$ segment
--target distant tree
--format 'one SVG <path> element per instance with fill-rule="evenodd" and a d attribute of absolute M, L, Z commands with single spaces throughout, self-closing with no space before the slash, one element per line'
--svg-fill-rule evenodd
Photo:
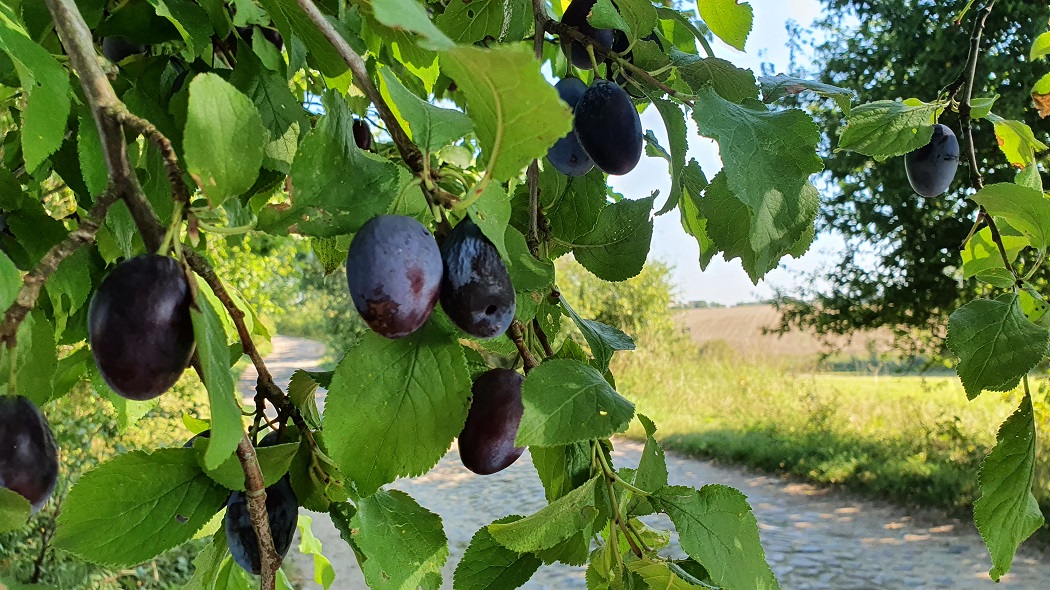
<path fill-rule="evenodd" d="M 848 243 L 840 260 L 813 274 L 812 286 L 779 304 L 784 314 L 784 328 L 797 325 L 812 326 L 820 333 L 847 333 L 864 328 L 890 326 L 912 334 L 944 325 L 947 315 L 988 288 L 972 280 L 962 280 L 957 272 L 960 246 L 973 224 L 977 205 L 963 198 L 970 185 L 966 168 L 961 169 L 948 193 L 936 198 L 923 198 L 910 189 L 900 157 L 880 162 L 853 151 L 835 151 L 845 116 L 832 102 L 803 93 L 802 101 L 823 122 L 827 189 L 822 189 L 820 230 L 840 233 Z M 812 30 L 813 69 L 821 81 L 855 90 L 861 104 L 876 100 L 915 97 L 929 102 L 963 70 L 969 48 L 970 18 L 961 26 L 952 22 L 965 3 L 924 0 L 823 0 L 826 15 Z M 1027 92 L 1045 72 L 1045 66 L 1017 56 L 1027 55 L 1035 36 L 1047 29 L 1048 3 L 1028 0 L 999 0 L 987 22 L 983 38 L 995 41 L 979 61 L 974 96 L 992 96 L 1001 93 L 993 108 L 1003 117 L 1027 122 L 1040 140 L 1046 142 L 1050 123 L 1038 117 Z M 974 131 L 976 151 L 986 183 L 1012 181 L 1015 173 L 1001 155 L 991 123 L 976 121 Z M 959 131 L 958 113 L 948 111 L 940 121 Z"/>

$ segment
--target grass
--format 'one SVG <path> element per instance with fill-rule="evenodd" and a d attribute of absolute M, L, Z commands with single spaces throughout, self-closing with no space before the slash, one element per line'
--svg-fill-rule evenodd
<path fill-rule="evenodd" d="M 968 512 L 978 495 L 977 475 L 981 462 L 995 443 L 996 429 L 1017 406 L 1019 395 L 988 392 L 968 402 L 956 377 L 879 376 L 804 373 L 770 362 L 748 361 L 725 348 L 709 348 L 704 352 L 683 338 L 666 338 L 662 341 L 640 342 L 638 351 L 618 355 L 613 368 L 619 390 L 636 403 L 638 411 L 651 417 L 660 427 L 657 435 L 666 447 L 688 454 L 747 465 L 764 470 L 791 473 L 819 483 L 841 485 L 871 495 L 903 503 Z M 1035 495 L 1045 509 L 1050 506 L 1050 445 L 1040 441 Z M 1037 401 L 1037 418 L 1042 428 L 1050 425 L 1046 403 Z M 644 433 L 636 423 L 628 434 L 637 437 Z"/>

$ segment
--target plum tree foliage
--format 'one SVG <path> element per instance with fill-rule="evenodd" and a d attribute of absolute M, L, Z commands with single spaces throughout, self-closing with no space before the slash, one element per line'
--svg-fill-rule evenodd
<path fill-rule="evenodd" d="M 422 2 L 418 0 L 130 0 L 0 1 L 0 207 L 6 225 L 0 235 L 0 368 L 0 444 L 15 447 L 0 458 L 0 529 L 23 526 L 31 509 L 46 501 L 58 461 L 42 409 L 79 379 L 104 379 L 133 403 L 162 393 L 189 365 L 207 388 L 210 414 L 186 421 L 209 431 L 185 447 L 120 454 L 79 479 L 63 504 L 53 542 L 58 548 L 105 567 L 129 568 L 193 538 L 226 506 L 226 527 L 197 558 L 190 589 L 246 586 L 258 572 L 262 588 L 275 589 L 298 506 L 331 515 L 372 588 L 438 588 L 449 550 L 441 518 L 387 484 L 431 470 L 459 436 L 466 468 L 494 477 L 528 448 L 549 504 L 535 514 L 502 518 L 478 531 L 455 570 L 454 589 L 519 587 L 544 563 L 586 564 L 588 588 L 777 588 L 744 494 L 716 483 L 699 489 L 671 486 L 653 424 L 616 387 L 609 360 L 636 345 L 621 329 L 579 315 L 559 289 L 554 260 L 569 254 L 598 281 L 626 281 L 644 269 L 656 216 L 674 213 L 700 246 L 702 268 L 716 255 L 739 259 L 756 281 L 786 256 L 801 256 L 812 242 L 820 198 L 809 177 L 822 169 L 819 128 L 810 115 L 781 101 L 803 92 L 831 98 L 847 117 L 838 146 L 897 167 L 889 158 L 927 149 L 940 115 L 959 112 L 962 153 L 972 163 L 974 121 L 994 125 L 1007 160 L 1024 168 L 1016 183 L 972 183 L 980 215 L 962 258 L 964 271 L 1004 293 L 967 304 L 951 316 L 948 340 L 968 395 L 1025 385 L 1025 400 L 1004 425 L 982 472 L 975 518 L 991 552 L 995 578 L 1008 571 L 1014 551 L 1043 521 L 1031 498 L 1035 427 L 1026 374 L 1048 353 L 1047 304 L 1026 281 L 1034 265 L 1016 262 L 1022 249 L 1042 254 L 1050 243 L 1050 217 L 1034 155 L 1043 149 L 1024 124 L 995 115 L 993 97 L 972 97 L 972 67 L 937 96 L 852 106 L 849 90 L 785 75 L 759 77 L 714 54 L 713 37 L 742 51 L 752 27 L 753 8 L 730 0 L 701 0 L 693 12 L 641 0 Z M 275 383 L 255 344 L 271 332 L 228 274 L 215 271 L 217 244 L 236 244 L 247 235 L 306 239 L 328 273 L 346 259 L 348 292 L 370 329 L 330 372 L 297 372 L 285 392 Z M 616 194 L 605 175 L 630 173 L 643 152 L 666 161 L 672 187 L 667 195 Z M 644 426 L 647 450 L 637 465 L 613 465 L 610 439 L 634 420 Z M 678 533 L 685 559 L 666 559 L 638 517 L 666 513 Z M 255 408 L 247 425 L 230 367 L 246 355 L 259 371 Z M 700 135 L 718 142 L 724 168 L 708 171 L 687 156 L 689 117 Z M 667 145 L 642 128 L 638 112 L 651 107 L 662 119 Z M 588 347 L 556 337 L 575 323 Z M 978 41 L 991 4 L 970 15 Z M 330 391 L 322 414 L 314 398 L 319 386 Z M 1036 43 L 1031 58 L 1050 52 L 1050 42 Z M 18 422 L 27 436 L 10 436 L 7 424 Z M 954 171 L 936 169 L 935 189 Z M 92 349 L 98 373 L 80 361 Z"/>

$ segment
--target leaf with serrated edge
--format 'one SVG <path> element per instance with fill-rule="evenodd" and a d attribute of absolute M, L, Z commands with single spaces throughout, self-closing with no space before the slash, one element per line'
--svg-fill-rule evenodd
<path fill-rule="evenodd" d="M 687 128 L 685 115 L 676 103 L 658 97 L 643 87 L 643 91 L 653 103 L 663 120 L 670 147 L 669 159 L 668 163 L 671 182 L 668 199 L 657 213 L 658 216 L 673 210 L 677 205 L 682 196 L 681 177 L 686 164 L 686 154 L 688 149 Z"/>
<path fill-rule="evenodd" d="M 748 99 L 758 99 L 759 90 L 755 83 L 754 74 L 749 70 L 740 68 L 728 61 L 719 58 L 705 57 L 685 53 L 672 48 L 670 55 L 683 80 L 697 92 L 708 85 L 721 97 L 733 103 L 740 103 Z"/>
<path fill-rule="evenodd" d="M 515 444 L 521 446 L 558 446 L 586 440 L 607 437 L 625 430 L 634 414 L 634 406 L 616 392 L 595 368 L 577 361 L 556 359 L 546 361 L 531 371 L 526 377 L 522 393 L 524 409 Z"/>
<path fill-rule="evenodd" d="M 521 520 L 505 524 L 491 524 L 486 528 L 496 542 L 503 546 L 520 553 L 534 552 L 552 548 L 592 523 L 598 515 L 601 504 L 607 501 L 604 486 L 598 486 L 601 476 L 589 480 L 583 485 L 551 503 L 539 511 Z"/>
<path fill-rule="evenodd" d="M 509 590 L 520 587 L 528 581 L 541 564 L 541 560 L 532 553 L 518 553 L 497 543 L 488 531 L 486 526 L 475 533 L 455 570 L 453 590 Z M 512 515 L 497 520 L 492 524 L 506 524 L 520 520 L 522 516 Z"/>
<path fill-rule="evenodd" d="M 440 517 L 424 508 L 406 493 L 398 490 L 382 491 L 361 500 L 358 505 L 358 512 L 351 522 L 354 542 L 367 557 L 362 566 L 365 579 L 372 590 L 406 590 L 410 589 L 437 590 L 441 582 L 441 569 L 450 554 Z"/>
<path fill-rule="evenodd" d="M 705 0 L 697 4 L 700 16 L 713 33 L 729 45 L 739 50 L 743 51 L 748 36 L 751 31 L 753 18 L 753 10 L 749 3 L 738 3 L 738 0 Z"/>
<path fill-rule="evenodd" d="M 1030 245 L 1039 250 L 1045 249 L 1050 243 L 1050 199 L 1045 198 L 1041 191 L 1011 183 L 999 183 L 983 187 L 971 198 L 995 217 L 1003 218 L 1012 226 L 1027 236 Z"/>
<path fill-rule="evenodd" d="M 346 355 L 337 368 L 330 387 L 323 420 L 330 454 L 345 475 L 352 479 L 360 495 L 367 495 L 400 476 L 415 476 L 424 473 L 437 463 L 462 429 L 466 419 L 470 389 L 465 359 L 460 345 L 430 322 L 415 333 L 402 339 L 390 340 L 370 332 Z"/>
<path fill-rule="evenodd" d="M 441 108 L 424 101 L 408 90 L 387 67 L 381 67 L 379 71 L 383 82 L 384 89 L 389 95 L 397 109 L 399 115 L 406 121 L 413 140 L 424 152 L 435 152 L 472 132 L 473 128 L 471 121 L 464 113 L 454 109 Z"/>
<path fill-rule="evenodd" d="M 973 399 L 984 390 L 1005 391 L 1013 389 L 1028 372 L 1045 357 L 1050 339 L 1050 331 L 1031 322 L 1025 317 L 1016 294 L 1006 294 L 995 300 L 980 299 L 972 301 L 954 312 L 949 318 L 946 346 L 959 358 L 957 370 L 968 398 Z"/>
<path fill-rule="evenodd" d="M 574 239 L 571 244 L 562 242 L 567 246 L 571 246 L 576 260 L 595 276 L 607 281 L 622 281 L 637 275 L 642 269 L 647 258 L 653 233 L 653 221 L 650 215 L 656 197 L 648 197 L 643 199 L 626 199 L 607 205 L 602 209 L 592 230 Z"/>
<path fill-rule="evenodd" d="M 997 435 L 997 444 L 982 464 L 979 476 L 981 496 L 974 504 L 974 517 L 976 525 L 990 552 L 993 565 L 988 575 L 996 582 L 1009 571 L 1018 546 L 1042 526 L 1045 521 L 1037 501 L 1032 492 L 1035 479 L 1036 429 L 1031 397 L 1026 393 L 1018 409 L 1002 424 Z"/>
<path fill-rule="evenodd" d="M 961 258 L 963 262 L 963 274 L 965 278 L 969 278 L 989 269 L 999 269 L 1006 270 L 1003 261 L 1002 256 L 992 237 L 990 228 L 985 227 L 972 236 L 961 253 Z M 1023 236 L 1001 230 L 1000 238 L 1006 252 L 1008 260 L 1012 263 L 1018 255 L 1028 244 L 1028 240 Z"/>
<path fill-rule="evenodd" d="M 194 571 L 192 578 L 181 590 L 213 590 L 222 564 L 229 554 L 224 527 L 212 535 L 212 542 L 193 559 Z"/>
<path fill-rule="evenodd" d="M 121 568 L 140 564 L 189 539 L 221 508 L 229 491 L 211 481 L 197 465 L 193 449 L 158 449 L 151 453 L 136 451 L 117 456 L 80 477 L 64 500 L 55 535 L 54 545 L 87 561 L 112 568 Z"/>
<path fill-rule="evenodd" d="M 505 238 L 511 215 L 511 202 L 503 188 L 497 184 L 490 184 L 476 201 L 467 210 L 468 214 L 484 235 L 495 247 L 504 261 L 510 260 L 505 242 Z"/>
<path fill-rule="evenodd" d="M 699 490 L 681 486 L 665 486 L 650 497 L 653 506 L 670 517 L 678 532 L 680 544 L 688 555 L 702 564 L 708 571 L 714 584 L 724 588 L 745 588 L 758 590 L 779 588 L 776 578 L 766 562 L 759 538 L 758 524 L 743 493 L 726 485 L 705 485 Z"/>
<path fill-rule="evenodd" d="M 435 24 L 459 44 L 472 44 L 490 37 L 500 42 L 521 40 L 525 32 L 524 23 L 532 20 L 532 6 L 527 0 L 453 0 L 446 5 L 444 12 L 435 18 Z"/>
<path fill-rule="evenodd" d="M 331 78 L 337 77 L 347 72 L 348 66 L 322 32 L 317 28 L 295 0 L 258 0 L 272 20 L 285 40 L 290 40 L 294 36 L 302 42 L 314 65 L 325 75 Z M 238 18 L 244 11 L 256 9 L 254 2 L 245 2 L 246 7 L 239 6 L 236 14 Z"/>
<path fill-rule="evenodd" d="M 191 307 L 191 316 L 196 344 L 202 367 L 211 410 L 211 432 L 204 461 L 207 469 L 214 469 L 231 457 L 243 435 L 242 413 L 237 399 L 235 384 L 230 370 L 229 351 L 222 321 L 208 297 L 199 296 L 196 309 Z"/>
<path fill-rule="evenodd" d="M 435 26 L 423 5 L 417 0 L 372 0 L 371 4 L 376 20 L 390 28 L 395 29 L 410 31 L 421 36 L 418 42 L 424 48 L 434 50 L 449 49 L 454 45 L 451 39 Z"/>
<path fill-rule="evenodd" d="M 312 530 L 312 518 L 304 514 L 298 517 L 298 528 L 300 532 L 300 543 L 298 547 L 300 553 L 312 557 L 314 568 L 313 581 L 327 590 L 331 587 L 335 579 L 336 575 L 329 559 L 324 556 L 322 543 L 314 534 Z"/>
<path fill-rule="evenodd" d="M 762 102 L 770 103 L 788 96 L 795 96 L 806 91 L 813 92 L 821 96 L 834 99 L 836 103 L 846 116 L 850 115 L 851 100 L 856 95 L 855 91 L 812 80 L 808 80 L 783 74 L 779 74 L 775 76 L 760 76 L 759 81 L 762 91 Z"/>
<path fill-rule="evenodd" d="M 264 477 L 264 483 L 266 487 L 273 485 L 287 473 L 290 465 L 299 447 L 299 443 L 286 443 L 256 449 L 257 458 Z M 210 438 L 199 438 L 194 443 L 193 447 L 197 453 L 198 463 L 215 482 L 230 490 L 245 491 L 245 481 L 243 468 L 238 458 L 231 456 L 218 467 L 211 470 L 206 469 L 204 465 L 204 457 Z"/>
<path fill-rule="evenodd" d="M 873 157 L 879 160 L 908 153 L 927 145 L 931 139 L 935 115 L 946 106 L 942 103 L 929 103 L 907 104 L 903 102 L 884 100 L 861 105 L 853 109 L 847 119 L 847 123 L 839 139 L 838 149 L 852 151 Z"/>
<path fill-rule="evenodd" d="M 47 50 L 32 41 L 22 27 L 14 20 L 14 15 L 0 12 L 0 49 L 5 50 L 14 64 L 19 80 L 26 95 L 21 124 L 21 139 L 27 171 L 33 171 L 61 146 L 65 135 L 70 107 L 70 91 L 69 74 L 50 54 Z"/>
<path fill-rule="evenodd" d="M 31 513 L 32 507 L 28 500 L 16 492 L 4 487 L 0 487 L 0 533 L 15 531 L 25 528 Z"/>
<path fill-rule="evenodd" d="M 661 590 L 692 590 L 698 587 L 681 578 L 671 570 L 667 562 L 642 559 L 628 563 L 628 567 L 631 571 L 640 576 L 649 588 Z"/>
<path fill-rule="evenodd" d="M 467 110 L 481 145 L 487 171 L 497 182 L 515 178 L 532 159 L 542 158 L 554 143 L 571 131 L 571 113 L 554 88 L 543 76 L 531 50 L 522 44 L 491 49 L 459 46 L 442 53 L 440 60 L 442 67 L 455 82 L 466 98 Z"/>
<path fill-rule="evenodd" d="M 244 193 L 252 187 L 262 163 L 267 135 L 258 111 L 250 99 L 215 73 L 198 74 L 190 83 L 184 138 L 184 156 L 188 173 L 194 178 L 213 206 L 221 204 L 226 198 Z"/>
<path fill-rule="evenodd" d="M 606 369 L 615 351 L 634 350 L 636 345 L 633 340 L 619 329 L 594 320 L 587 320 L 582 318 L 573 310 L 564 297 L 560 297 L 560 303 L 580 330 L 588 344 L 596 361 L 602 369 Z"/>
<path fill-rule="evenodd" d="M 809 176 L 823 169 L 822 159 L 815 153 L 820 131 L 809 115 L 797 109 L 772 112 L 759 103 L 753 103 L 753 107 L 733 104 L 719 97 L 709 88 L 698 94 L 693 116 L 700 134 L 717 139 L 729 189 L 733 195 L 748 206 L 752 215 L 749 238 L 750 247 L 757 252 L 766 252 L 771 257 L 790 250 L 814 223 L 819 203 L 817 192 L 808 182 Z"/>

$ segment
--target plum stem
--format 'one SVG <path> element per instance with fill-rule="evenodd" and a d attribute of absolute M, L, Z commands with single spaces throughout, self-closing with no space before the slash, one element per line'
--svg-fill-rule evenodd
<path fill-rule="evenodd" d="M 526 374 L 539 365 L 524 341 L 524 326 L 519 319 L 514 319 L 511 324 L 507 333 L 516 346 L 523 361 L 524 369 Z"/>

